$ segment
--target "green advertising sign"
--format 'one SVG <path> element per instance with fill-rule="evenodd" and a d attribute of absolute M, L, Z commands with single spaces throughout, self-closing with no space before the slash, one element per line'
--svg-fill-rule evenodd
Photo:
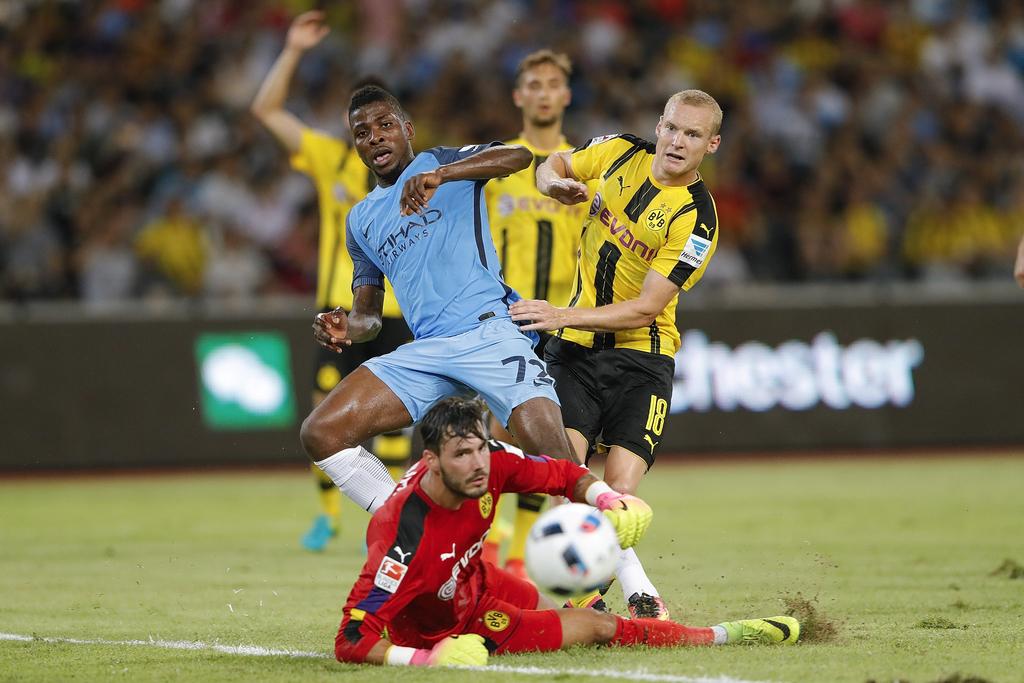
<path fill-rule="evenodd" d="M 288 427 L 294 424 L 296 410 L 290 366 L 289 346 L 285 336 L 275 332 L 241 332 L 237 333 L 202 333 L 195 340 L 195 354 L 199 378 L 203 422 L 212 429 L 264 429 Z"/>

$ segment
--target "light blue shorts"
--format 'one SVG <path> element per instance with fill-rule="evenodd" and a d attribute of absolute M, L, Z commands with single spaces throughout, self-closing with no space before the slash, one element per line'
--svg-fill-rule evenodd
<path fill-rule="evenodd" d="M 547 373 L 545 363 L 535 355 L 530 341 L 509 318 L 493 318 L 482 323 L 472 330 L 456 336 L 422 339 L 405 344 L 390 353 L 366 361 L 363 365 L 384 382 L 400 398 L 416 423 L 435 402 L 448 396 L 479 394 L 487 403 L 492 413 L 503 425 L 507 425 L 512 409 L 533 398 L 545 397 L 560 405 L 554 389 L 554 380 Z"/>

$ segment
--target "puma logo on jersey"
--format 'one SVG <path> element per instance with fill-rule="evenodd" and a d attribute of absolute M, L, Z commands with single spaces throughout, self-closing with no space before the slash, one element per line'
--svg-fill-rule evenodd
<path fill-rule="evenodd" d="M 398 559 L 403 563 L 405 563 L 405 558 L 412 554 L 409 552 L 403 552 L 401 548 L 396 545 L 393 550 L 397 553 L 399 557 Z"/>
<path fill-rule="evenodd" d="M 631 185 L 624 185 L 624 178 L 621 174 L 617 179 L 619 186 L 619 191 L 620 197 L 625 189 L 631 188 Z"/>
<path fill-rule="evenodd" d="M 444 552 L 440 554 L 440 560 L 443 561 L 454 558 L 456 554 L 456 544 L 452 542 L 452 550 L 449 554 Z"/>
<path fill-rule="evenodd" d="M 651 453 L 653 454 L 655 447 L 661 442 L 652 440 L 649 434 L 644 434 L 644 440 L 648 442 L 650 446 Z"/>
<path fill-rule="evenodd" d="M 710 238 L 712 233 L 713 228 L 710 228 L 703 223 L 701 223 L 698 227 L 698 229 L 703 230 L 706 234 L 708 238 Z"/>

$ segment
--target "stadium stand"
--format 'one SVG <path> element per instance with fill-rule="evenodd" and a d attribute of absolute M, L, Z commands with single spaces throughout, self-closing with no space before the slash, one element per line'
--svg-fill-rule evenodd
<path fill-rule="evenodd" d="M 1019 3 L 972 0 L 957 2 L 804 1 L 783 3 L 665 0 L 631 3 L 572 0 L 464 2 L 364 0 L 330 9 L 331 37 L 302 62 L 291 106 L 320 128 L 341 134 L 349 83 L 366 74 L 385 76 L 419 123 L 419 147 L 506 138 L 518 129 L 517 111 L 506 101 L 516 60 L 537 46 L 558 45 L 578 64 L 566 128 L 575 140 L 619 130 L 649 134 L 665 96 L 684 86 L 713 92 L 726 109 L 722 150 L 703 167 L 716 192 L 724 235 L 708 283 L 919 280 L 941 283 L 1008 277 L 1024 220 L 1024 9 Z M 138 298 L 237 298 L 310 291 L 314 286 L 316 219 L 312 186 L 289 168 L 246 108 L 283 39 L 291 15 L 312 6 L 312 2 L 65 1 L 5 2 L 0 10 L 0 298 L 12 301 L 76 298 L 93 307 Z M 579 28 L 566 37 L 558 28 L 568 22 Z"/>

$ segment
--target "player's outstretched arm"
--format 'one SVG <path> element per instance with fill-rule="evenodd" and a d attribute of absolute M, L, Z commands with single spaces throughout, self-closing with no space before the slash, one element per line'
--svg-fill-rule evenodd
<path fill-rule="evenodd" d="M 598 480 L 587 489 L 585 497 L 586 502 L 602 511 L 616 530 L 620 545 L 624 549 L 636 545 L 646 532 L 653 518 L 653 511 L 647 503 L 638 497 L 616 492 L 605 482 Z"/>
<path fill-rule="evenodd" d="M 566 151 L 552 153 L 536 170 L 536 184 L 539 191 L 543 194 L 555 199 L 564 204 L 571 205 L 586 201 L 588 197 L 587 187 L 575 177 L 571 165 L 571 153 Z"/>
<path fill-rule="evenodd" d="M 384 290 L 373 286 L 361 286 L 354 291 L 353 310 L 348 314 L 340 307 L 328 312 L 318 314 L 313 322 L 314 339 L 323 346 L 339 354 L 353 343 L 366 342 L 376 337 L 381 328 Z"/>
<path fill-rule="evenodd" d="M 251 106 L 250 110 L 274 135 L 289 152 L 296 153 L 300 150 L 302 131 L 307 127 L 299 119 L 285 109 L 284 105 L 293 75 L 304 52 L 318 44 L 330 30 L 324 23 L 324 13 L 319 11 L 311 11 L 299 15 L 293 22 L 288 32 L 285 47 L 266 76 Z"/>
<path fill-rule="evenodd" d="M 532 161 L 533 155 L 526 147 L 515 145 L 499 145 L 485 148 L 481 151 L 458 161 L 442 165 L 432 171 L 418 174 L 407 180 L 403 188 L 400 204 L 402 216 L 421 213 L 427 209 L 428 203 L 440 185 L 446 182 L 465 180 L 485 180 L 510 175 L 528 167 Z"/>
<path fill-rule="evenodd" d="M 617 492 L 606 483 L 590 473 L 586 473 L 577 480 L 573 490 L 572 500 L 589 504 L 601 510 L 612 524 L 616 531 L 621 548 L 629 548 L 636 544 L 646 532 L 653 518 L 653 512 L 649 505 L 638 497 Z"/>
<path fill-rule="evenodd" d="M 652 270 L 646 276 L 639 296 L 633 299 L 597 307 L 556 307 L 543 300 L 521 300 L 513 303 L 509 308 L 512 320 L 521 323 L 520 329 L 526 331 L 533 330 L 552 331 L 567 327 L 594 332 L 611 332 L 648 327 L 667 306 L 679 292 L 679 286 L 659 273 Z"/>
<path fill-rule="evenodd" d="M 505 454 L 492 448 L 492 467 L 501 467 L 506 473 L 502 487 L 503 492 L 532 493 L 547 493 L 551 495 L 566 495 L 575 502 L 586 503 L 604 512 L 616 531 L 621 547 L 627 548 L 636 544 L 645 533 L 653 517 L 652 509 L 642 500 L 637 497 L 617 492 L 582 466 L 567 461 L 535 456 L 526 456 L 517 448 L 506 446 Z M 516 467 L 507 467 L 506 462 L 516 462 Z"/>

